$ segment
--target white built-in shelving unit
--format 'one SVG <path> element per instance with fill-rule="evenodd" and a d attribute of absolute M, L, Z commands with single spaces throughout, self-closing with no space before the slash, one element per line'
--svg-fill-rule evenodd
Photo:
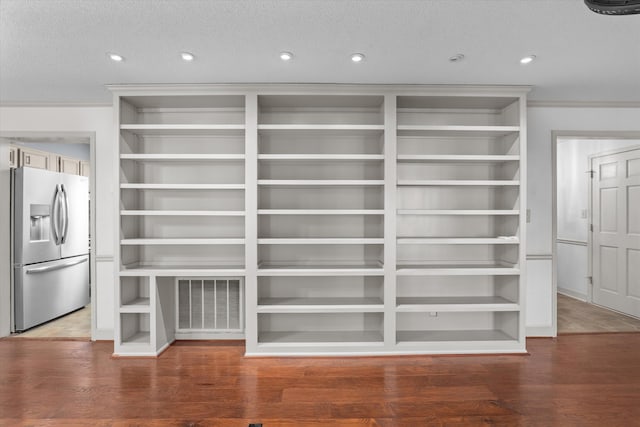
<path fill-rule="evenodd" d="M 247 355 L 317 355 L 524 352 L 524 254 L 526 87 L 502 87 L 289 85 L 200 85 L 146 86 L 113 86 L 118 124 L 118 273 L 115 354 L 156 356 L 175 339 L 245 338 Z"/>

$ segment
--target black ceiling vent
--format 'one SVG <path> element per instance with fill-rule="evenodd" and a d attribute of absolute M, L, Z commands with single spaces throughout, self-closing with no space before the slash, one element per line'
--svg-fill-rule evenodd
<path fill-rule="evenodd" d="M 607 15 L 623 15 L 640 14 L 640 0 L 584 0 L 585 3 L 590 10 L 597 13 Z"/>

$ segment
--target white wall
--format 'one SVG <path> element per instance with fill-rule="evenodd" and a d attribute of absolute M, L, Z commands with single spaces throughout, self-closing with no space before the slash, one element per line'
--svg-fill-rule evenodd
<path fill-rule="evenodd" d="M 623 140 L 571 138 L 558 140 L 557 153 L 557 258 L 557 284 L 559 292 L 588 301 L 588 250 L 587 245 L 588 233 L 589 187 L 590 176 L 586 171 L 590 170 L 589 156 L 595 154 L 630 146 L 640 145 L 640 140 Z"/>
<path fill-rule="evenodd" d="M 528 206 L 531 211 L 531 218 L 527 230 L 527 269 L 528 273 L 526 322 L 529 335 L 555 335 L 552 269 L 552 210 L 551 145 L 552 131 L 603 131 L 640 131 L 640 108 L 590 108 L 538 107 L 529 107 L 528 120 Z M 111 107 L 0 107 L 0 131 L 96 131 L 97 234 L 96 238 L 97 274 L 98 330 L 102 331 L 98 338 L 111 338 L 114 313 L 113 301 L 114 289 L 113 261 L 115 222 L 113 215 L 114 176 L 113 165 L 115 145 L 112 111 Z"/>
<path fill-rule="evenodd" d="M 94 253 L 96 261 L 96 295 L 93 296 L 97 302 L 95 339 L 111 339 L 113 331 L 114 305 L 114 268 L 113 263 L 115 222 L 113 217 L 114 175 L 114 136 L 113 111 L 110 106 L 103 107 L 0 107 L 0 132 L 6 135 L 12 132 L 94 132 L 96 139 L 95 143 L 96 211 L 96 231 Z"/>
<path fill-rule="evenodd" d="M 609 132 L 633 131 L 640 132 L 640 108 L 611 108 L 531 106 L 528 110 L 528 178 L 527 201 L 531 214 L 527 230 L 527 248 L 528 260 L 527 267 L 529 271 L 533 268 L 541 269 L 540 265 L 543 260 L 550 266 L 541 270 L 549 272 L 546 276 L 537 275 L 533 278 L 530 273 L 527 285 L 527 326 L 528 334 L 546 336 L 555 334 L 555 316 L 553 280 L 551 267 L 552 259 L 552 183 L 551 165 L 552 131 L 561 131 L 567 135 L 573 131 L 576 135 L 589 131 L 605 136 Z"/>

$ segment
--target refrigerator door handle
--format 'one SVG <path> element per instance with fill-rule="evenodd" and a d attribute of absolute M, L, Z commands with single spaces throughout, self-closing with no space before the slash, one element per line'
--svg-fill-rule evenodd
<path fill-rule="evenodd" d="M 56 185 L 52 209 L 51 220 L 53 227 L 54 241 L 57 246 L 60 242 L 60 232 L 59 215 L 58 208 L 59 204 L 60 190 L 59 185 Z"/>
<path fill-rule="evenodd" d="M 87 262 L 88 258 L 83 258 L 81 259 L 59 264 L 41 267 L 30 268 L 25 270 L 26 274 L 31 274 L 42 273 L 61 269 L 79 264 Z"/>
<path fill-rule="evenodd" d="M 64 203 L 64 208 L 63 225 L 63 229 L 61 239 L 61 243 L 64 244 L 66 240 L 67 236 L 69 221 L 69 211 L 68 196 L 63 183 L 62 183 L 61 188 L 62 192 L 62 196 Z"/>

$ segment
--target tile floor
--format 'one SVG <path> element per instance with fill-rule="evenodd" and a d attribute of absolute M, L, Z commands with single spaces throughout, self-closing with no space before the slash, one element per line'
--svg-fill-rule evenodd
<path fill-rule="evenodd" d="M 46 323 L 19 334 L 11 335 L 15 337 L 26 338 L 85 338 L 89 339 L 91 335 L 91 309 L 89 304 L 86 307 L 59 318 Z"/>

